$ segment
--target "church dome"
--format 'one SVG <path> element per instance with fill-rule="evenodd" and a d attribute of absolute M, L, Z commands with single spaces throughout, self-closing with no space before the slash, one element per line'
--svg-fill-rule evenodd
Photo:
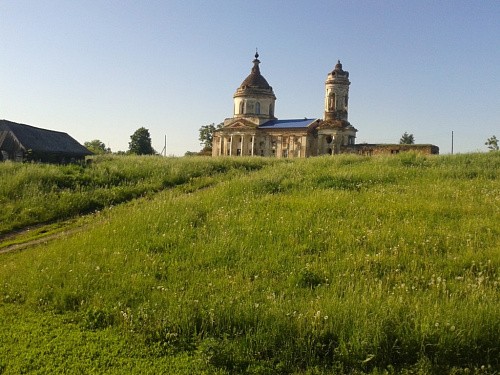
<path fill-rule="evenodd" d="M 272 88 L 268 83 L 266 79 L 261 75 L 259 66 L 260 62 L 258 58 L 259 54 L 256 52 L 251 73 L 245 79 L 237 89 L 233 97 L 234 101 L 234 117 L 243 118 L 249 118 L 258 119 L 259 123 L 265 120 L 274 119 L 274 108 L 276 98 Z"/>
<path fill-rule="evenodd" d="M 257 52 L 253 61 L 254 65 L 252 68 L 250 75 L 248 75 L 239 87 L 240 89 L 251 88 L 261 89 L 272 90 L 272 88 L 268 83 L 265 78 L 261 75 L 259 65 L 261 60 L 258 60 L 259 55 Z"/>
<path fill-rule="evenodd" d="M 335 77 L 343 77 L 348 78 L 349 76 L 349 72 L 343 70 L 342 67 L 340 60 L 338 60 L 337 64 L 336 64 L 334 69 L 331 73 L 332 76 Z"/>

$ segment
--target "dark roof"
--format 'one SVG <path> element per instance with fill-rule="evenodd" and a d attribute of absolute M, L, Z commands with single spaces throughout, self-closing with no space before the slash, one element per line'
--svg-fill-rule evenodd
<path fill-rule="evenodd" d="M 247 76 L 240 86 L 242 89 L 247 87 L 263 89 L 272 89 L 264 77 L 261 75 L 259 66 L 260 62 L 258 59 L 258 54 L 257 52 L 253 61 L 254 65 L 249 76 Z"/>
<path fill-rule="evenodd" d="M 318 119 L 309 119 L 305 118 L 304 119 L 300 119 L 278 120 L 272 120 L 265 123 L 259 126 L 260 129 L 276 129 L 297 128 L 306 128 L 308 127 Z"/>
<path fill-rule="evenodd" d="M 69 156 L 78 156 L 93 155 L 90 151 L 73 138 L 66 133 L 39 128 L 32 126 L 13 122 L 5 120 L 0 120 L 0 149 L 2 146 L 8 133 L 12 133 L 20 144 L 26 150 L 31 150 L 35 152 L 65 154 Z"/>
<path fill-rule="evenodd" d="M 339 59 L 337 64 L 336 64 L 334 69 L 331 74 L 334 76 L 336 76 L 348 78 L 349 76 L 349 72 L 342 69 L 342 65 Z"/>

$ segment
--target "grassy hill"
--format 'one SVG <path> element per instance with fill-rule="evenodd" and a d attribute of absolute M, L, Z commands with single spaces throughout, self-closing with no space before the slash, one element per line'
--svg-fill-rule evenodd
<path fill-rule="evenodd" d="M 371 158 L 352 156 L 310 158 L 306 160 L 178 158 L 103 158 L 87 168 L 22 165 L 0 166 L 0 174 L 10 168 L 12 181 L 36 174 L 39 180 L 18 199 L 12 192 L 0 194 L 2 207 L 14 207 L 2 217 L 3 232 L 41 221 L 49 221 L 99 209 L 79 232 L 23 251 L 0 254 L 0 374 L 34 373 L 313 374 L 429 374 L 494 374 L 500 372 L 500 153 L 429 157 L 412 154 Z M 42 212 L 51 207 L 52 215 L 8 225 L 28 209 Z M 122 174 L 128 176 L 109 183 L 108 177 Z"/>

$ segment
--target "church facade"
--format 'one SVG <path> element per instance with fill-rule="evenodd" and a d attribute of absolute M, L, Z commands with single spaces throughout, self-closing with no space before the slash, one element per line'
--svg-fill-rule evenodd
<path fill-rule="evenodd" d="M 276 97 L 272 88 L 260 72 L 258 53 L 256 53 L 251 72 L 240 85 L 233 96 L 233 117 L 225 120 L 222 127 L 214 132 L 212 143 L 212 156 L 259 156 L 285 158 L 306 157 L 347 153 L 367 154 L 392 153 L 414 149 L 426 153 L 438 153 L 438 147 L 430 145 L 381 145 L 355 144 L 357 130 L 348 122 L 349 82 L 349 72 L 343 70 L 340 60 L 328 75 L 325 84 L 324 113 L 323 119 L 311 118 L 281 120 L 275 117 L 275 105 Z"/>

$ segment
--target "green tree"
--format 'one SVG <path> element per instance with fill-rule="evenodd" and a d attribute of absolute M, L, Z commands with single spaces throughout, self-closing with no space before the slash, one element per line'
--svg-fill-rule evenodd
<path fill-rule="evenodd" d="M 210 150 L 212 149 L 213 135 L 215 131 L 223 127 L 223 123 L 218 124 L 217 126 L 213 123 L 211 124 L 202 126 L 199 130 L 199 137 L 200 145 L 202 145 L 204 151 Z"/>
<path fill-rule="evenodd" d="M 148 129 L 142 127 L 138 129 L 130 136 L 131 140 L 129 143 L 129 153 L 133 154 L 142 155 L 151 155 L 156 153 L 151 144 L 151 139 L 150 134 Z"/>
<path fill-rule="evenodd" d="M 491 136 L 493 137 L 488 138 L 485 144 L 491 152 L 492 151 L 497 151 L 500 149 L 499 145 L 499 141 L 495 135 Z"/>
<path fill-rule="evenodd" d="M 101 141 L 97 139 L 93 139 L 95 140 L 85 142 L 84 145 L 88 150 L 95 154 L 104 154 L 111 153 L 111 149 L 106 147 L 106 145 Z"/>
<path fill-rule="evenodd" d="M 408 134 L 406 131 L 402 136 L 400 140 L 400 144 L 414 144 L 415 142 L 413 134 Z"/>

